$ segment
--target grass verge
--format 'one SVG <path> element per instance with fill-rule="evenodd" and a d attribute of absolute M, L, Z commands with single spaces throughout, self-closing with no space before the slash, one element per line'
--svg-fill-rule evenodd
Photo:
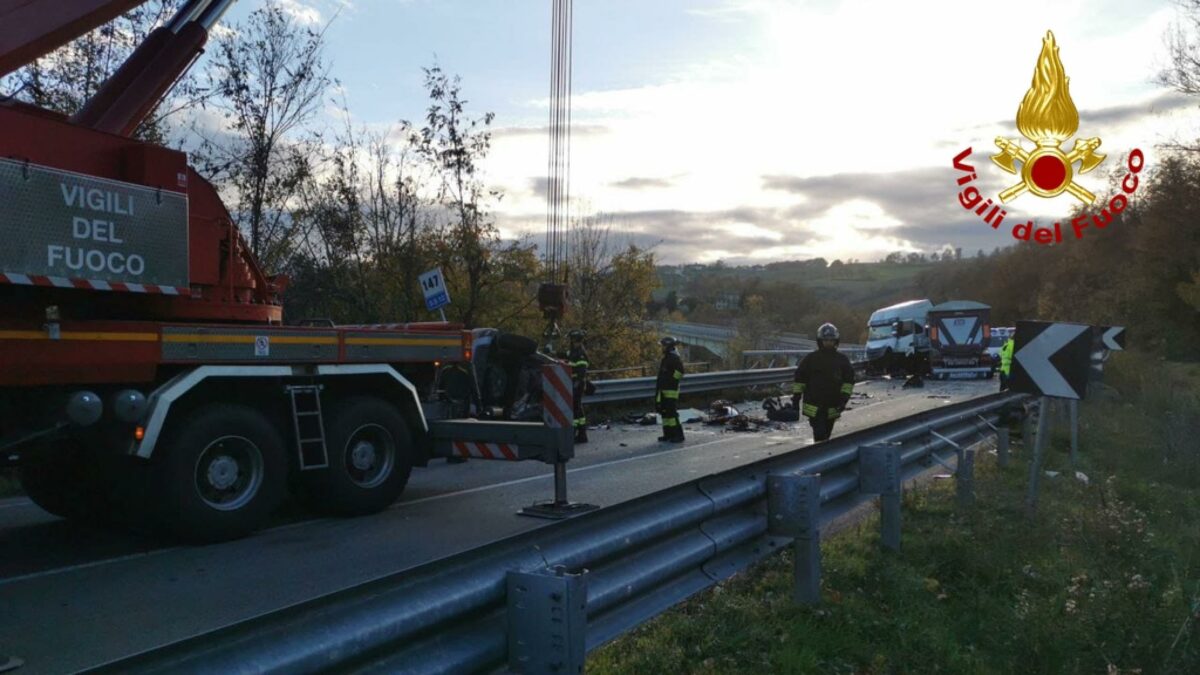
<path fill-rule="evenodd" d="M 1012 465 L 1001 472 L 990 458 L 977 463 L 977 505 L 965 510 L 955 507 L 953 484 L 943 480 L 906 495 L 902 552 L 889 556 L 879 549 L 874 517 L 823 544 L 823 603 L 816 609 L 791 605 L 790 554 L 785 553 L 701 595 L 591 655 L 589 673 L 1153 673 L 1200 673 L 1200 366 L 1161 363 L 1130 353 L 1112 361 L 1107 378 L 1119 389 L 1082 404 L 1081 480 L 1068 469 L 1068 435 L 1056 430 L 1045 468 L 1060 474 L 1043 478 L 1039 515 L 1031 522 L 1023 513 L 1028 454 L 1018 444 Z"/>

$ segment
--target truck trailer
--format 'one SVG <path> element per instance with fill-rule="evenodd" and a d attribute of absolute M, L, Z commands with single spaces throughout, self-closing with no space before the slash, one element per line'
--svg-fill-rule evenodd
<path fill-rule="evenodd" d="M 70 117 L 9 98 L 0 100 L 0 451 L 2 465 L 16 466 L 27 496 L 50 512 L 71 518 L 125 523 L 208 541 L 236 538 L 259 528 L 288 492 L 320 512 L 349 515 L 377 512 L 398 499 L 414 466 L 473 447 L 491 447 L 507 458 L 563 462 L 570 453 L 570 430 L 539 433 L 504 422 L 517 399 L 533 400 L 523 374 L 543 361 L 533 341 L 481 332 L 489 356 L 476 358 L 472 330 L 446 322 L 345 326 L 284 324 L 280 298 L 288 279 L 264 272 L 215 190 L 181 152 L 137 140 L 132 133 L 202 50 L 209 32 L 232 3 L 228 0 L 190 0 L 169 23 L 155 30 L 83 108 Z M 141 4 L 133 0 L 25 0 L 0 3 L 0 77 Z M 489 414 L 501 416 L 492 426 L 438 426 L 441 421 Z M 478 385 L 480 372 L 487 372 L 486 402 Z M 453 443 L 454 432 L 472 440 Z"/>
<path fill-rule="evenodd" d="M 990 306 L 978 302 L 958 300 L 945 302 L 934 306 L 927 312 L 930 375 L 938 379 L 991 377 L 995 374 L 992 360 L 986 349 L 990 339 Z"/>

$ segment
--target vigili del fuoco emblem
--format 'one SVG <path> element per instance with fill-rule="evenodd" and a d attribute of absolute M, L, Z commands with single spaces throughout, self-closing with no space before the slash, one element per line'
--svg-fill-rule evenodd
<path fill-rule="evenodd" d="M 1092 205 L 1096 199 L 1094 194 L 1074 182 L 1074 163 L 1079 162 L 1078 174 L 1085 174 L 1104 162 L 1105 156 L 1094 152 L 1102 144 L 1099 138 L 1076 139 L 1071 151 L 1065 154 L 1060 146 L 1078 132 L 1079 114 L 1069 92 L 1069 81 L 1059 55 L 1059 48 L 1051 31 L 1047 31 L 1037 63 L 1031 85 L 1018 109 L 1016 119 L 1018 131 L 1037 146 L 1032 152 L 1025 150 L 1019 142 L 998 136 L 995 142 L 1001 151 L 990 159 L 1009 173 L 1020 175 L 1021 181 L 998 194 L 1002 203 L 1007 203 L 1027 191 L 1044 198 L 1051 198 L 1067 191 L 1086 205 Z M 1020 171 L 1014 166 L 1015 160 L 1021 163 Z"/>
<path fill-rule="evenodd" d="M 1119 184 L 1119 191 L 1099 203 L 1096 195 L 1075 181 L 1076 176 L 1090 172 L 1105 161 L 1106 156 L 1096 152 L 1102 143 L 1099 137 L 1077 138 L 1068 153 L 1061 147 L 1079 131 L 1079 113 L 1070 95 L 1068 78 L 1059 56 L 1059 48 L 1051 31 L 1046 31 L 1030 87 L 1017 109 L 1016 124 L 1021 134 L 1036 146 L 1032 150 L 1022 147 L 1022 141 L 998 136 L 995 140 L 1000 152 L 991 156 L 992 162 L 1008 173 L 1019 176 L 1021 181 L 999 192 L 998 201 L 1005 205 L 1026 192 L 1047 199 L 1068 193 L 1083 204 L 1083 209 L 1072 212 L 1070 221 L 1041 226 L 1032 219 L 1012 225 L 1011 233 L 1014 239 L 1042 244 L 1063 243 L 1065 230 L 1081 240 L 1088 229 L 1103 230 L 1127 207 L 1138 186 L 1138 175 L 1145 165 L 1145 154 L 1136 147 L 1129 152 L 1125 162 L 1127 173 Z M 970 161 L 974 149 L 967 147 L 953 158 L 953 167 L 958 172 L 958 204 L 998 231 L 1009 215 L 1007 210 L 982 193 L 977 182 L 980 174 Z"/>

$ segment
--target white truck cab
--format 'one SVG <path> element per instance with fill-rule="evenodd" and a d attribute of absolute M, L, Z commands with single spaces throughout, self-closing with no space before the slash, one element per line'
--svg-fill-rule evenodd
<path fill-rule="evenodd" d="M 934 305 L 929 299 L 922 299 L 903 302 L 877 310 L 871 314 L 868 322 L 867 357 L 873 368 L 888 370 L 901 366 L 923 348 L 927 313 Z"/>

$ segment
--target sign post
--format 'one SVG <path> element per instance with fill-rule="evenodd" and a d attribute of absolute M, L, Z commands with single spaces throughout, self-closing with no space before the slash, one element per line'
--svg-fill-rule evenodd
<path fill-rule="evenodd" d="M 426 306 L 429 311 L 438 310 L 443 323 L 446 319 L 443 308 L 450 303 L 450 298 L 444 281 L 444 277 L 440 268 L 435 268 L 420 275 L 419 280 L 424 296 Z"/>
<path fill-rule="evenodd" d="M 1034 450 L 1030 463 L 1029 489 L 1026 500 L 1027 513 L 1032 517 L 1037 508 L 1040 472 L 1048 437 L 1052 399 L 1062 399 L 1075 406 L 1086 394 L 1092 351 L 1094 332 L 1091 326 L 1079 324 L 1032 321 L 1018 321 L 1015 339 L 1012 375 L 1010 382 L 1011 390 L 1040 396 L 1037 431 Z M 1072 415 L 1072 425 L 1077 424 L 1078 415 Z M 1077 439 L 1077 429 L 1072 428 L 1072 437 Z M 1073 465 L 1076 459 L 1074 450 L 1071 459 Z"/>

